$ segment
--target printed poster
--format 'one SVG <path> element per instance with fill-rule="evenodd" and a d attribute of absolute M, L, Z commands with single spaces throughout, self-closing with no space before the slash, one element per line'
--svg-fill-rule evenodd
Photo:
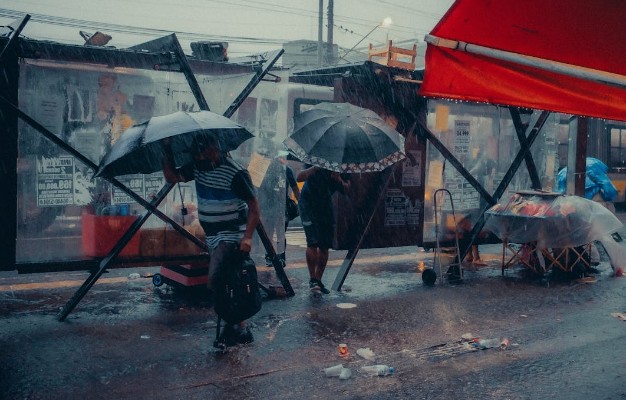
<path fill-rule="evenodd" d="M 470 132 L 470 128 L 471 120 L 455 120 L 454 129 L 454 151 L 455 155 L 460 156 L 465 155 L 469 155 Z"/>
<path fill-rule="evenodd" d="M 402 180 L 402 187 L 416 187 L 421 186 L 421 151 L 414 151 L 407 151 L 406 157 L 403 161 Z"/>
<path fill-rule="evenodd" d="M 267 172 L 269 166 L 271 162 L 271 160 L 262 156 L 257 153 L 252 153 L 248 168 L 247 168 L 250 174 L 253 185 L 258 188 L 260 187 Z"/>
<path fill-rule="evenodd" d="M 152 201 L 156 196 L 160 190 L 165 184 L 166 182 L 162 172 L 158 172 L 148 175 L 144 175 L 144 180 L 145 200 Z"/>
<path fill-rule="evenodd" d="M 385 226 L 397 226 L 406 224 L 407 216 L 407 199 L 400 189 L 391 189 L 386 192 L 385 205 Z"/>
<path fill-rule="evenodd" d="M 127 175 L 118 177 L 117 180 L 136 193 L 140 196 L 145 198 L 144 195 L 144 180 L 142 174 L 135 174 L 131 175 Z M 135 203 L 134 199 L 123 191 L 115 186 L 112 186 L 111 191 L 111 204 L 122 204 Z"/>
<path fill-rule="evenodd" d="M 74 204 L 74 158 L 70 156 L 50 157 L 42 157 L 37 158 L 37 203 L 38 207 L 48 207 L 70 205 Z"/>
<path fill-rule="evenodd" d="M 432 189 L 433 191 L 437 189 L 442 188 L 443 184 L 443 172 L 444 162 L 440 160 L 434 160 L 429 163 L 427 182 L 427 187 Z"/>

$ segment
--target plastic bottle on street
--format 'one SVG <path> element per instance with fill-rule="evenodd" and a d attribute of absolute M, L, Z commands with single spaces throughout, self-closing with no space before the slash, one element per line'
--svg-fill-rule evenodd
<path fill-rule="evenodd" d="M 479 339 L 473 343 L 474 347 L 481 349 L 499 348 L 503 350 L 509 347 L 509 343 L 508 339 Z"/>
<path fill-rule="evenodd" d="M 330 367 L 324 369 L 325 375 L 328 377 L 336 377 L 340 376 L 341 373 L 344 368 L 342 364 L 340 364 Z"/>
<path fill-rule="evenodd" d="M 361 370 L 369 374 L 379 376 L 384 376 L 391 375 L 395 372 L 394 368 L 387 365 L 374 365 L 370 366 L 362 366 Z"/>
<path fill-rule="evenodd" d="M 348 368 L 344 368 L 341 371 L 340 375 L 339 373 L 339 379 L 344 380 L 349 379 L 351 376 L 351 370 Z"/>
<path fill-rule="evenodd" d="M 349 368 L 345 368 L 342 364 L 339 364 L 334 366 L 330 367 L 324 369 L 324 372 L 327 377 L 338 377 L 343 380 L 348 379 L 351 377 L 351 371 Z"/>
<path fill-rule="evenodd" d="M 499 339 L 480 339 L 478 342 L 478 347 L 484 349 L 493 348 L 499 346 Z"/>

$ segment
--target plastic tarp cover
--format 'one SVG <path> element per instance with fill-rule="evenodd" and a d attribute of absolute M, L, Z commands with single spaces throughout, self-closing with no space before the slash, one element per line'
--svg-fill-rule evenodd
<path fill-rule="evenodd" d="M 537 242 L 538 247 L 549 248 L 560 248 L 580 246 L 597 240 L 620 229 L 623 225 L 614 214 L 599 203 L 577 196 L 567 196 L 554 193 L 548 194 L 533 194 L 520 192 L 513 195 L 507 204 L 497 204 L 489 209 L 486 213 L 488 217 L 484 229 L 493 232 L 502 240 L 515 243 L 526 243 Z"/>

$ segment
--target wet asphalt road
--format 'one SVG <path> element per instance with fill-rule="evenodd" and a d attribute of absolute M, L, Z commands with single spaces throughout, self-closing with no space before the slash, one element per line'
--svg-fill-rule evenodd
<path fill-rule="evenodd" d="M 250 320 L 256 342 L 220 353 L 212 347 L 216 319 L 205 294 L 163 286 L 156 289 L 149 278 L 128 278 L 134 273 L 150 275 L 159 268 L 117 269 L 105 274 L 63 323 L 55 316 L 88 275 L 82 272 L 20 275 L 10 272 L 0 273 L 0 399 L 425 399 L 626 399 L 626 323 L 610 314 L 626 311 L 626 278 L 612 278 L 609 263 L 601 262 L 595 283 L 562 282 L 549 284 L 523 279 L 523 269 L 514 269 L 501 276 L 499 246 L 480 246 L 488 265 L 475 272 L 466 271 L 463 284 L 423 286 L 416 261 L 432 262 L 432 253 L 419 253 L 415 247 L 361 250 L 341 291 L 324 296 L 309 294 L 301 238 L 296 231 L 289 239 L 287 274 L 297 294 L 291 298 L 265 301 L 262 311 Z M 359 367 L 373 363 L 356 356 L 356 349 L 368 347 L 376 354 L 376 363 L 394 365 L 397 373 L 388 377 L 373 377 L 362 373 Z M 469 333 L 478 338 L 509 338 L 510 348 L 477 350 L 463 343 L 461 337 Z M 340 363 L 351 370 L 351 379 L 325 378 L 322 369 Z M 333 252 L 324 281 L 331 286 L 345 252 Z M 345 360 L 337 355 L 337 344 L 346 342 L 351 355 Z M 259 268 L 262 282 L 274 281 L 273 272 Z M 341 303 L 355 304 L 354 308 L 338 308 Z"/>

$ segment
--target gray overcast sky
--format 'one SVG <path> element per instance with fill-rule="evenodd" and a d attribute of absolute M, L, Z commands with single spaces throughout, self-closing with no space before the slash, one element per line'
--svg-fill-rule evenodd
<path fill-rule="evenodd" d="M 82 30 L 92 33 L 98 30 L 110 34 L 113 38 L 109 45 L 122 48 L 176 32 L 185 52 L 190 53 L 189 42 L 200 40 L 229 41 L 229 55 L 238 56 L 281 48 L 281 42 L 302 39 L 317 40 L 319 0 L 187 0 L 183 2 L 173 0 L 3 0 L 0 6 L 0 25 L 5 25 L 28 12 L 32 18 L 23 32 L 25 36 L 36 39 L 78 44 L 85 43 L 77 31 Z M 356 44 L 385 18 L 390 17 L 394 23 L 388 28 L 378 27 L 358 46 L 381 45 L 388 38 L 398 42 L 418 38 L 421 42 L 455 0 L 334 0 L 334 43 L 349 49 Z M 324 0 L 324 40 L 326 40 L 326 16 L 328 0 Z"/>

